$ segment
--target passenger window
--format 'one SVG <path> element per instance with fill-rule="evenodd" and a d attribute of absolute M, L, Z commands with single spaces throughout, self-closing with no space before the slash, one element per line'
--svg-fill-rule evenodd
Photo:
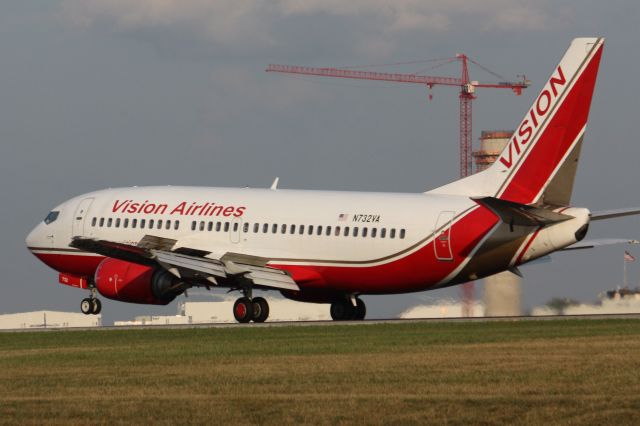
<path fill-rule="evenodd" d="M 296 226 L 292 224 L 291 226 L 290 224 L 290 234 L 293 234 L 291 235 L 295 234 L 295 230 Z"/>
<path fill-rule="evenodd" d="M 390 231 L 390 238 L 393 239 L 395 238 L 396 230 L 397 229 L 393 228 Z"/>
<path fill-rule="evenodd" d="M 385 238 L 386 236 L 386 228 L 381 228 L 380 234 L 380 238 Z"/>
<path fill-rule="evenodd" d="M 233 231 L 236 232 L 238 231 L 239 226 L 238 222 L 234 222 L 233 225 Z"/>
<path fill-rule="evenodd" d="M 368 228 L 367 227 L 363 227 L 362 230 L 362 238 L 367 237 Z"/>
<path fill-rule="evenodd" d="M 191 228 L 192 231 L 195 231 L 196 229 L 196 221 L 192 221 Z"/>
<path fill-rule="evenodd" d="M 107 225 L 107 227 L 111 227 L 113 222 L 113 219 L 112 218 L 108 218 Z"/>
<path fill-rule="evenodd" d="M 177 219 L 174 223 L 174 230 L 178 230 L 179 228 L 179 222 Z"/>
<path fill-rule="evenodd" d="M 163 223 L 162 219 L 159 219 L 157 222 L 157 229 L 162 229 L 162 221 Z"/>
<path fill-rule="evenodd" d="M 404 239 L 405 237 L 405 233 L 406 235 L 405 229 L 401 229 L 400 232 L 399 237 L 400 235 L 400 239 Z"/>
<path fill-rule="evenodd" d="M 120 227 L 121 219 L 119 218 L 117 218 L 115 222 L 115 227 L 118 228 Z"/>
<path fill-rule="evenodd" d="M 97 222 L 97 218 L 95 217 L 93 217 L 91 224 L 92 227 L 95 227 Z"/>
<path fill-rule="evenodd" d="M 249 228 L 249 223 L 244 223 L 243 228 L 243 232 L 246 233 L 248 232 Z"/>
<path fill-rule="evenodd" d="M 210 220 L 207 224 L 207 231 L 210 232 L 213 230 L 213 222 L 211 221 Z"/>
<path fill-rule="evenodd" d="M 127 218 L 125 218 L 124 221 L 123 226 L 124 228 L 128 228 L 129 223 L 129 219 Z"/>
<path fill-rule="evenodd" d="M 331 234 L 331 228 L 332 228 L 331 226 L 327 226 L 326 229 L 325 234 L 326 236 L 330 236 Z"/>
<path fill-rule="evenodd" d="M 353 229 L 353 237 L 357 237 L 358 235 L 358 229 L 359 228 L 355 227 Z"/>
<path fill-rule="evenodd" d="M 132 219 L 131 223 L 131 227 L 134 228 L 136 228 L 137 224 L 137 219 L 135 218 L 133 219 Z"/>
<path fill-rule="evenodd" d="M 171 222 L 172 221 L 168 220 L 166 222 L 165 228 L 166 230 L 170 230 L 171 226 Z"/>
<path fill-rule="evenodd" d="M 340 236 L 340 234 L 341 228 L 338 226 L 335 227 L 334 235 L 336 236 Z"/>
<path fill-rule="evenodd" d="M 259 223 L 255 223 L 253 227 L 253 231 L 254 233 L 258 233 L 259 229 Z"/>
<path fill-rule="evenodd" d="M 266 223 L 264 224 L 263 225 L 263 233 L 267 233 L 268 231 L 268 224 Z"/>
<path fill-rule="evenodd" d="M 308 228 L 308 235 L 312 235 L 313 233 L 313 227 L 314 229 L 313 225 L 309 225 Z"/>
<path fill-rule="evenodd" d="M 287 225 L 286 224 L 282 224 L 281 228 L 281 232 L 282 234 L 286 234 Z"/>
<path fill-rule="evenodd" d="M 305 226 L 306 225 L 299 225 L 299 234 L 302 235 L 304 234 Z"/>
<path fill-rule="evenodd" d="M 372 228 L 371 231 L 371 238 L 375 238 L 377 235 L 377 228 Z"/>
<path fill-rule="evenodd" d="M 272 227 L 272 232 L 273 234 L 277 233 L 277 224 L 273 224 Z"/>
<path fill-rule="evenodd" d="M 205 229 L 205 223 L 204 221 L 200 221 L 199 229 L 200 231 L 204 231 Z"/>
<path fill-rule="evenodd" d="M 322 235 L 322 226 L 318 226 L 317 228 L 317 232 L 316 233 L 318 236 Z"/>
<path fill-rule="evenodd" d="M 229 222 L 225 222 L 224 225 L 224 232 L 228 232 L 230 227 L 230 226 Z"/>
<path fill-rule="evenodd" d="M 349 236 L 349 227 L 345 227 L 344 230 L 344 236 Z"/>
<path fill-rule="evenodd" d="M 216 232 L 219 232 L 221 229 L 221 222 L 218 221 L 216 224 Z"/>
<path fill-rule="evenodd" d="M 140 222 L 140 228 L 143 229 L 145 228 L 146 221 L 145 219 L 141 219 Z"/>
<path fill-rule="evenodd" d="M 99 225 L 101 227 L 105 226 L 104 225 L 104 221 L 105 222 L 104 218 L 100 218 Z"/>
<path fill-rule="evenodd" d="M 153 229 L 154 225 L 154 219 L 150 219 L 149 222 L 148 227 L 149 229 Z"/>

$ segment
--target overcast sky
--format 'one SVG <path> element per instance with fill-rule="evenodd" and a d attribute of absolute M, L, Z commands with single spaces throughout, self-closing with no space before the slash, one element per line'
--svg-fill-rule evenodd
<path fill-rule="evenodd" d="M 0 3 L 0 229 L 1 313 L 41 309 L 77 311 L 84 292 L 57 284 L 57 274 L 35 259 L 24 247 L 24 236 L 56 205 L 72 196 L 106 187 L 156 184 L 266 187 L 279 175 L 281 188 L 414 192 L 427 190 L 455 179 L 458 173 L 458 98 L 456 88 L 436 87 L 429 103 L 426 88 L 410 85 L 294 77 L 263 72 L 268 63 L 320 66 L 344 66 L 412 61 L 449 57 L 462 52 L 509 79 L 524 73 L 534 83 L 520 98 L 505 90 L 480 90 L 474 105 L 474 142 L 482 129 L 515 127 L 574 36 L 603 36 L 607 39 L 573 198 L 574 204 L 596 210 L 640 205 L 638 122 L 640 7 L 638 1 L 416 0 L 274 0 L 261 2 L 245 0 L 4 1 Z M 557 254 L 551 264 L 524 267 L 524 308 L 541 304 L 558 295 L 588 301 L 622 281 L 622 246 L 584 252 Z M 372 316 L 386 316 L 427 299 L 456 296 L 460 291 L 450 289 L 411 295 L 366 298 Z M 589 237 L 640 237 L 640 218 L 594 223 Z M 175 303 L 164 309 L 104 301 L 106 321 L 147 313 L 173 313 Z M 424 63 L 392 69 L 458 76 L 456 63 L 428 71 Z M 472 80 L 496 80 L 479 68 L 471 68 Z M 635 285 L 640 279 L 640 266 L 630 265 L 630 280 Z"/>

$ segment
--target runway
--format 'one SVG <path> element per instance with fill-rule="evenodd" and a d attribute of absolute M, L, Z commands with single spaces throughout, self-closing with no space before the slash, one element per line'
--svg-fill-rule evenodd
<path fill-rule="evenodd" d="M 76 331 L 97 331 L 130 330 L 194 329 L 219 328 L 248 328 L 298 327 L 327 326 L 372 325 L 385 324 L 436 323 L 468 323 L 501 322 L 538 321 L 573 320 L 640 319 L 640 313 L 632 314 L 614 314 L 529 316 L 479 317 L 465 318 L 461 317 L 453 318 L 421 318 L 403 319 L 399 318 L 383 319 L 368 319 L 356 321 L 334 321 L 330 320 L 316 321 L 285 321 L 258 323 L 207 323 L 185 324 L 151 325 L 111 326 L 87 327 L 54 327 L 3 329 L 0 332 L 8 333 L 15 332 Z"/>

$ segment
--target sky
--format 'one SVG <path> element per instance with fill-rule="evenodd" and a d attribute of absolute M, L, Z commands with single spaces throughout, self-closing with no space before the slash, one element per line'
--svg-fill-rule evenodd
<path fill-rule="evenodd" d="M 599 210 L 640 205 L 637 82 L 640 3 L 632 0 L 595 1 L 457 0 L 271 0 L 174 0 L 79 0 L 36 2 L 4 0 L 0 4 L 0 231 L 0 270 L 3 274 L 0 313 L 45 309 L 77 311 L 85 292 L 57 284 L 57 274 L 31 256 L 23 244 L 27 233 L 57 204 L 76 195 L 107 187 L 142 185 L 269 186 L 276 175 L 282 188 L 408 192 L 422 192 L 456 179 L 458 172 L 458 94 L 455 88 L 435 87 L 429 102 L 427 88 L 412 85 L 288 76 L 263 72 L 268 63 L 335 67 L 421 61 L 463 53 L 511 80 L 524 73 L 533 83 L 519 98 L 507 90 L 479 90 L 474 105 L 474 144 L 483 129 L 515 128 L 574 36 L 605 36 L 607 40 L 574 191 L 573 204 Z M 523 267 L 523 307 L 527 309 L 559 296 L 592 302 L 600 291 L 622 284 L 623 246 L 556 254 L 551 263 Z M 456 288 L 408 295 L 365 297 L 371 317 L 396 315 L 412 305 L 460 295 Z M 592 224 L 589 237 L 640 238 L 639 217 Z M 125 319 L 138 315 L 174 313 L 175 303 L 159 308 L 103 301 L 104 320 Z M 429 70 L 429 61 L 398 67 L 373 69 L 384 71 L 419 72 L 457 76 L 461 72 L 455 63 Z M 472 80 L 495 81 L 495 77 L 476 67 L 470 69 Z M 632 286 L 640 282 L 640 266 L 631 263 L 629 273 Z"/>

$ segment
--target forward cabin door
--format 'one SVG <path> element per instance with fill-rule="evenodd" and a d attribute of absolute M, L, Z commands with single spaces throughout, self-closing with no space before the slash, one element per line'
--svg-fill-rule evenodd
<path fill-rule="evenodd" d="M 453 256 L 451 242 L 452 237 L 451 232 L 451 227 L 455 214 L 453 211 L 442 211 L 439 215 L 435 227 L 435 232 L 436 236 L 434 243 L 435 256 L 438 261 L 453 261 Z"/>
<path fill-rule="evenodd" d="M 85 225 L 88 211 L 91 205 L 95 198 L 84 198 L 78 205 L 74 214 L 72 228 L 72 236 L 85 236 Z"/>

